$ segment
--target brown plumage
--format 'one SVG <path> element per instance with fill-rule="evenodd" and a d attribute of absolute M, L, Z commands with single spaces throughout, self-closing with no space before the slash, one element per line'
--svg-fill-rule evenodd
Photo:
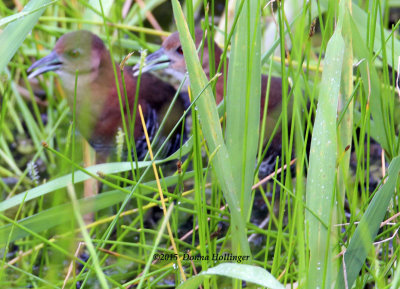
<path fill-rule="evenodd" d="M 100 38 L 88 31 L 81 30 L 64 34 L 57 42 L 54 49 L 49 55 L 34 63 L 27 71 L 33 71 L 29 77 L 34 77 L 48 71 L 55 71 L 61 79 L 63 88 L 66 93 L 69 106 L 72 110 L 75 90 L 75 77 L 78 70 L 76 105 L 77 127 L 80 132 L 89 142 L 98 153 L 106 156 L 113 148 L 118 127 L 122 127 L 122 121 L 117 87 L 113 68 L 112 57 Z M 150 137 L 154 137 L 160 123 L 176 92 L 173 87 L 150 74 L 143 74 L 141 78 L 138 103 L 142 107 Z M 132 67 L 125 66 L 123 71 L 130 113 L 133 114 L 137 83 L 137 78 L 132 75 Z M 183 100 L 179 97 L 162 132 L 160 142 L 164 139 L 182 115 L 184 109 Z M 137 112 L 134 127 L 134 136 L 138 153 L 139 159 L 144 157 L 146 150 L 142 126 Z M 119 67 L 116 63 L 119 87 L 121 94 L 125 118 L 127 121 L 127 106 Z M 176 150 L 180 139 L 179 130 L 164 151 L 169 154 Z"/>
<path fill-rule="evenodd" d="M 159 69 L 163 69 L 167 74 L 171 75 L 179 80 L 182 80 L 187 70 L 185 61 L 178 32 L 174 32 L 169 37 L 165 39 L 160 49 L 147 57 L 146 60 L 147 65 L 144 67 L 143 72 Z M 282 82 L 281 78 L 275 77 L 271 77 L 270 91 L 269 94 L 267 124 L 266 133 L 266 137 L 269 138 L 276 124 L 278 118 L 282 109 Z M 204 71 L 208 78 L 210 77 L 210 65 L 208 41 L 205 37 L 204 48 L 199 50 L 199 58 L 202 59 L 202 66 Z M 224 99 L 224 81 L 228 78 L 224 77 L 219 77 L 215 86 L 216 92 L 216 101 L 218 105 Z M 260 120 L 262 120 L 263 110 L 264 110 L 268 79 L 268 75 L 262 75 L 261 84 L 261 109 Z M 214 45 L 214 62 L 215 66 L 214 71 L 218 68 L 223 52 L 215 42 Z M 197 48 L 200 45 L 203 37 L 203 31 L 198 28 L 195 31 L 195 42 Z M 281 142 L 279 138 L 274 142 Z M 133 69 L 137 71 L 138 65 Z M 229 65 L 229 61 L 227 58 L 227 65 Z"/>

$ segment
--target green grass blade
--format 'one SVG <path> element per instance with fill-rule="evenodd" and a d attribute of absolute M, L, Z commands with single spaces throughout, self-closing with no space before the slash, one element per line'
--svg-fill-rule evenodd
<path fill-rule="evenodd" d="M 339 136 L 338 137 L 338 155 L 344 154 L 338 166 L 338 199 L 340 207 L 344 207 L 346 185 L 346 181 L 349 177 L 349 168 L 353 127 L 353 114 L 354 100 L 352 100 L 353 88 L 353 56 L 350 17 L 351 1 L 346 1 L 346 9 L 346 13 L 343 25 L 343 36 L 345 43 L 345 47 L 343 64 L 342 81 L 341 93 L 339 97 L 338 115 L 344 115 L 338 127 Z"/>
<path fill-rule="evenodd" d="M 70 203 L 52 207 L 51 208 L 19 221 L 17 222 L 22 226 L 28 228 L 35 233 L 39 233 L 57 226 L 71 221 L 71 215 L 73 215 L 73 209 Z M 120 191 L 112 191 L 110 192 L 106 192 L 91 198 L 84 199 L 79 201 L 79 206 L 82 214 L 91 212 L 95 212 L 114 205 L 123 201 L 127 194 Z M 12 229 L 12 224 L 8 224 L 0 227 L 0 244 L 5 244 L 7 241 L 12 242 L 30 235 L 28 232 L 19 227 L 15 227 Z M 12 236 L 9 236 L 11 232 L 12 231 Z"/>
<path fill-rule="evenodd" d="M 232 240 L 234 248 L 241 249 L 241 254 L 250 255 L 250 250 L 247 238 L 244 219 L 239 210 L 240 205 L 236 193 L 239 189 L 234 180 L 228 152 L 223 139 L 221 127 L 219 121 L 218 114 L 212 90 L 209 86 L 197 101 L 198 112 L 203 132 L 210 151 L 215 153 L 213 164 L 215 173 L 222 188 L 223 193 L 231 211 L 232 219 Z M 195 46 L 189 32 L 182 10 L 178 1 L 174 0 L 172 2 L 175 17 L 189 74 L 193 95 L 197 95 L 206 86 L 208 82 L 198 58 Z"/>
<path fill-rule="evenodd" d="M 306 192 L 307 196 L 306 200 L 307 206 L 321 219 L 319 220 L 312 214 L 306 211 L 306 220 L 308 228 L 308 233 L 310 256 L 308 278 L 308 288 L 328 288 L 333 280 L 332 275 L 335 270 L 332 248 L 336 243 L 335 229 L 331 230 L 331 224 L 335 219 L 336 213 L 333 206 L 335 199 L 335 181 L 337 140 L 336 131 L 337 106 L 340 89 L 340 84 L 344 47 L 344 41 L 341 35 L 341 28 L 339 24 L 328 43 L 324 63 L 324 70 L 322 76 L 321 83 L 324 84 L 324 89 L 321 89 L 318 100 L 318 105 L 310 151 L 310 162 L 307 181 Z"/>
<path fill-rule="evenodd" d="M 393 70 L 398 70 L 398 55 L 400 55 L 400 40 L 394 36 L 393 32 L 389 31 L 385 29 L 384 32 L 385 42 L 387 53 L 387 61 L 390 66 L 393 62 L 394 64 Z M 355 3 L 352 3 L 352 19 L 360 33 L 360 38 L 362 41 L 362 43 L 366 43 L 368 33 L 368 13 Z M 373 42 L 373 51 L 381 56 L 382 56 L 382 37 L 380 33 L 376 33 Z M 320 1 L 321 14 L 327 10 L 329 0 Z M 382 24 L 377 21 L 374 28 L 376 31 L 380 31 Z M 312 5 L 314 10 L 317 5 Z M 394 44 L 394 46 L 392 50 L 392 40 Z"/>
<path fill-rule="evenodd" d="M 395 191 L 399 173 L 400 171 L 400 157 L 396 157 L 391 161 L 388 171 L 388 176 L 385 183 L 377 192 L 360 221 L 354 234 L 351 238 L 350 243 L 344 255 L 344 259 L 346 266 L 347 283 L 345 283 L 344 279 L 343 264 L 341 267 L 338 275 L 336 288 L 351 288 L 354 282 L 358 276 L 374 240 L 378 232 L 380 225 L 383 220 L 390 202 Z"/>
<path fill-rule="evenodd" d="M 31 13 L 40 12 L 40 10 L 46 8 L 46 7 L 51 5 L 56 2 L 58 1 L 56 0 L 54 1 L 48 2 L 43 5 L 38 7 L 35 9 L 27 11 L 22 11 L 18 13 L 0 19 L 0 26 L 6 25 L 19 19 L 27 16 L 33 14 Z"/>
<path fill-rule="evenodd" d="M 106 280 L 106 276 L 100 264 L 98 255 L 92 241 L 88 231 L 86 228 L 77 197 L 75 188 L 74 189 L 73 185 L 67 187 L 68 194 L 70 198 L 72 207 L 72 214 L 75 215 L 75 219 L 79 226 L 81 235 L 82 235 L 86 247 L 91 257 L 95 273 L 96 273 L 97 279 L 100 284 L 101 288 L 106 289 L 110 288 Z"/>
<path fill-rule="evenodd" d="M 154 256 L 161 240 L 163 234 L 170 219 L 172 211 L 173 211 L 174 207 L 174 203 L 171 203 L 165 216 L 164 217 L 159 230 L 154 242 L 150 256 Z M 139 283 L 137 288 L 140 289 L 142 288 L 145 278 L 144 278 L 149 270 L 150 270 L 150 266 L 152 262 L 152 258 L 149 258 L 146 263 L 146 265 Z"/>
<path fill-rule="evenodd" d="M 239 279 L 248 282 L 252 283 L 272 289 L 281 289 L 286 288 L 278 281 L 267 271 L 262 268 L 250 265 L 230 263 L 222 263 L 199 274 L 189 279 L 184 283 L 177 287 L 179 289 L 191 289 L 197 288 L 202 284 L 203 280 L 212 276 L 222 276 L 226 277 Z"/>
<path fill-rule="evenodd" d="M 29 14 L 22 18 L 20 18 L 9 24 L 0 35 L 0 56 L 0 72 L 2 72 L 11 59 L 22 43 L 28 34 L 33 28 L 49 3 L 51 3 L 54 1 L 42 0 L 32 0 L 26 5 L 22 11 L 22 13 L 26 13 Z"/>
<path fill-rule="evenodd" d="M 71 215 L 73 214 L 71 204 L 67 203 L 43 211 L 18 221 L 20 225 L 28 228 L 34 232 L 37 233 L 50 229 L 54 227 L 71 221 Z M 87 213 L 96 212 L 101 210 L 123 202 L 127 195 L 130 191 L 131 187 L 127 187 L 120 190 L 107 191 L 93 197 L 78 200 L 81 213 Z M 30 233 L 18 227 L 14 227 L 12 236 L 10 237 L 9 235 L 12 229 L 11 223 L 0 227 L 0 244 L 6 243 L 8 239 L 11 242 L 24 237 L 29 236 Z M 138 191 L 134 196 L 150 202 L 155 202 L 151 197 L 146 197 L 146 193 L 157 191 L 155 180 L 141 184 L 139 193 Z M 178 176 L 171 176 L 163 179 L 166 185 L 170 186 L 174 185 L 179 181 Z M 186 173 L 182 179 L 186 180 L 193 176 L 193 172 Z M 126 163 L 127 171 L 130 171 L 129 163 Z M 69 184 L 69 182 L 65 184 L 65 186 Z M 39 195 L 40 196 L 44 195 L 44 193 Z M 20 204 L 16 203 L 15 206 Z M 44 185 L 39 187 L 44 187 Z"/>
<path fill-rule="evenodd" d="M 363 82 L 364 91 L 370 103 L 369 107 L 371 111 L 371 113 L 376 129 L 374 132 L 376 136 L 375 140 L 381 144 L 381 145 L 389 155 L 393 155 L 393 149 L 390 143 L 390 140 L 387 134 L 387 125 L 389 124 L 388 115 L 384 113 L 385 111 L 382 100 L 381 82 L 378 76 L 378 73 L 374 65 L 373 59 L 369 52 L 365 42 L 363 40 L 356 24 L 352 20 L 352 35 L 354 42 L 358 44 L 353 46 L 355 55 L 360 59 L 365 59 L 360 63 L 359 68 Z"/>
<path fill-rule="evenodd" d="M 88 8 L 86 8 L 83 17 L 83 19 L 90 21 L 95 21 L 102 22 L 103 20 L 102 14 L 101 11 L 101 5 L 103 8 L 104 14 L 107 18 L 108 14 L 109 16 L 110 10 L 114 1 L 112 0 L 101 1 L 101 3 L 97 0 L 90 0 L 87 5 L 88 5 Z M 85 24 L 83 28 L 88 29 L 95 33 L 99 34 L 100 32 L 101 27 L 88 24 Z"/>
<path fill-rule="evenodd" d="M 67 175 L 63 176 L 36 187 L 27 191 L 23 192 L 1 202 L 0 203 L 0 213 L 11 208 L 19 205 L 23 202 L 26 202 L 37 198 L 59 189 L 64 188 L 71 183 L 72 173 Z M 132 169 L 131 162 L 122 162 L 120 163 L 110 163 L 95 165 L 84 169 L 92 174 L 96 174 L 101 171 L 104 174 L 112 174 L 129 171 Z M 87 180 L 91 178 L 91 176 L 82 171 L 76 171 L 74 177 L 74 183 L 78 183 Z M 150 161 L 146 162 L 138 162 L 138 168 L 145 168 L 151 165 Z M 156 161 L 157 164 L 164 162 L 162 161 Z"/>
<path fill-rule="evenodd" d="M 261 68 L 260 20 L 259 8 L 260 6 L 260 1 L 247 1 L 244 6 L 240 15 L 236 26 L 232 40 L 228 78 L 226 111 L 227 109 L 226 134 L 226 144 L 231 161 L 233 176 L 240 191 L 237 191 L 237 198 L 241 200 L 242 215 L 249 218 L 251 195 L 258 143 L 259 134 L 254 132 L 259 131 L 260 115 Z"/>
<path fill-rule="evenodd" d="M 393 62 L 394 64 L 393 70 L 398 70 L 398 57 L 400 54 L 400 43 L 399 39 L 394 36 L 394 33 L 389 31 L 385 29 L 384 32 L 385 43 L 386 47 L 387 55 L 386 54 L 388 64 L 391 65 Z M 368 34 L 367 26 L 368 20 L 368 16 L 367 12 L 363 10 L 358 6 L 353 3 L 352 19 L 356 25 L 360 33 L 361 39 L 364 41 L 361 43 L 366 43 L 366 38 Z M 379 53 L 380 56 L 382 56 L 382 37 L 380 33 L 376 33 L 373 43 L 374 47 L 373 48 L 374 52 Z M 378 20 L 375 24 L 376 25 L 374 29 L 377 31 L 381 30 L 381 24 Z M 394 44 L 394 51 L 392 48 L 392 39 Z"/>

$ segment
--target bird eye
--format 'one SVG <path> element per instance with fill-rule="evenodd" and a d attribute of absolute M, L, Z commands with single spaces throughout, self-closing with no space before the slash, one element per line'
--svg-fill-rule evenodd
<path fill-rule="evenodd" d="M 68 55 L 74 58 L 78 57 L 80 55 L 80 51 L 77 49 L 73 49 L 69 51 L 68 50 Z"/>
<path fill-rule="evenodd" d="M 179 46 L 176 50 L 177 53 L 181 55 L 183 55 L 183 51 L 181 46 Z"/>

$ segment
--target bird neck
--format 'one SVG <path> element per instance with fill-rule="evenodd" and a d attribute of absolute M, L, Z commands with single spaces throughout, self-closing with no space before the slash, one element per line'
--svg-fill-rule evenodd
<path fill-rule="evenodd" d="M 94 100 L 98 100 L 99 95 L 97 90 L 105 90 L 105 88 L 112 86 L 115 82 L 113 74 L 112 60 L 109 52 L 105 49 L 100 55 L 100 59 L 98 67 L 85 70 L 85 71 L 78 70 L 74 71 L 70 69 L 61 69 L 57 72 L 61 79 L 63 88 L 66 92 L 69 104 L 72 105 L 76 89 L 77 102 L 87 98 L 89 103 Z"/>
<path fill-rule="evenodd" d="M 71 72 L 61 70 L 59 73 L 64 91 L 66 92 L 68 104 L 70 107 L 71 111 L 75 109 L 78 130 L 87 140 L 91 139 L 92 132 L 103 112 L 105 104 L 110 96 L 111 92 L 115 86 L 115 80 L 110 53 L 104 49 L 100 56 L 99 66 L 95 69 L 91 69 L 86 71 L 80 72 L 78 70 L 78 75 Z"/>

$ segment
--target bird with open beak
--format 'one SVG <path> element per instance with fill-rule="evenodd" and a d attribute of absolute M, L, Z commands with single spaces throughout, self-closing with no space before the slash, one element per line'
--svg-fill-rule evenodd
<path fill-rule="evenodd" d="M 89 31 L 81 30 L 65 34 L 58 40 L 52 52 L 45 57 L 37 61 L 27 70 L 30 72 L 29 79 L 52 70 L 58 74 L 62 82 L 62 86 L 66 93 L 68 104 L 72 110 L 74 103 L 74 97 L 76 92 L 76 111 L 77 127 L 81 135 L 91 144 L 102 160 L 115 148 L 115 137 L 119 127 L 122 127 L 122 115 L 127 119 L 128 110 L 133 116 L 138 79 L 132 74 L 132 67 L 126 66 L 122 69 L 126 90 L 126 102 L 121 74 L 121 72 L 116 65 L 117 80 L 114 73 L 112 57 L 101 39 Z M 160 124 L 176 93 L 175 88 L 150 74 L 145 74 L 141 77 L 137 103 L 142 109 L 150 139 L 153 138 Z M 183 114 L 184 106 L 182 96 L 178 98 L 161 132 L 160 143 L 164 140 Z M 143 129 L 139 117 L 138 112 L 132 129 L 139 160 L 144 158 L 147 148 Z M 164 155 L 169 155 L 179 148 L 181 128 L 174 135 L 164 148 Z M 118 95 L 118 88 L 121 95 L 123 112 L 121 115 L 120 103 Z M 128 132 L 132 130 L 128 128 Z"/>
<path fill-rule="evenodd" d="M 187 70 L 186 64 L 178 32 L 174 32 L 164 40 L 160 49 L 146 57 L 146 66 L 142 69 L 142 73 L 156 70 L 163 69 L 165 73 L 179 80 L 183 80 Z M 277 123 L 282 110 L 282 80 L 278 77 L 271 77 L 271 81 L 270 86 L 268 102 L 268 112 L 266 122 L 266 127 L 264 145 L 269 140 Z M 199 50 L 199 59 L 202 59 L 202 67 L 207 77 L 210 78 L 210 62 L 208 41 L 204 41 L 204 47 Z M 216 83 L 215 88 L 216 95 L 215 96 L 218 105 L 224 98 L 224 77 L 219 77 Z M 262 75 L 261 82 L 261 112 L 264 110 L 268 79 L 268 75 Z M 215 42 L 214 45 L 215 68 L 212 70 L 216 71 L 220 63 L 223 52 Z M 278 130 L 272 142 L 272 149 L 276 152 L 280 151 L 281 143 L 281 130 Z M 199 47 L 203 38 L 203 31 L 199 28 L 195 28 L 195 41 L 196 47 Z M 134 72 L 136 76 L 138 74 L 139 66 L 134 66 Z M 291 105 L 288 106 L 288 116 L 290 116 Z M 261 113 L 259 121 L 262 121 L 263 114 Z M 228 59 L 226 64 L 229 65 Z M 186 84 L 185 88 L 188 89 Z"/>

